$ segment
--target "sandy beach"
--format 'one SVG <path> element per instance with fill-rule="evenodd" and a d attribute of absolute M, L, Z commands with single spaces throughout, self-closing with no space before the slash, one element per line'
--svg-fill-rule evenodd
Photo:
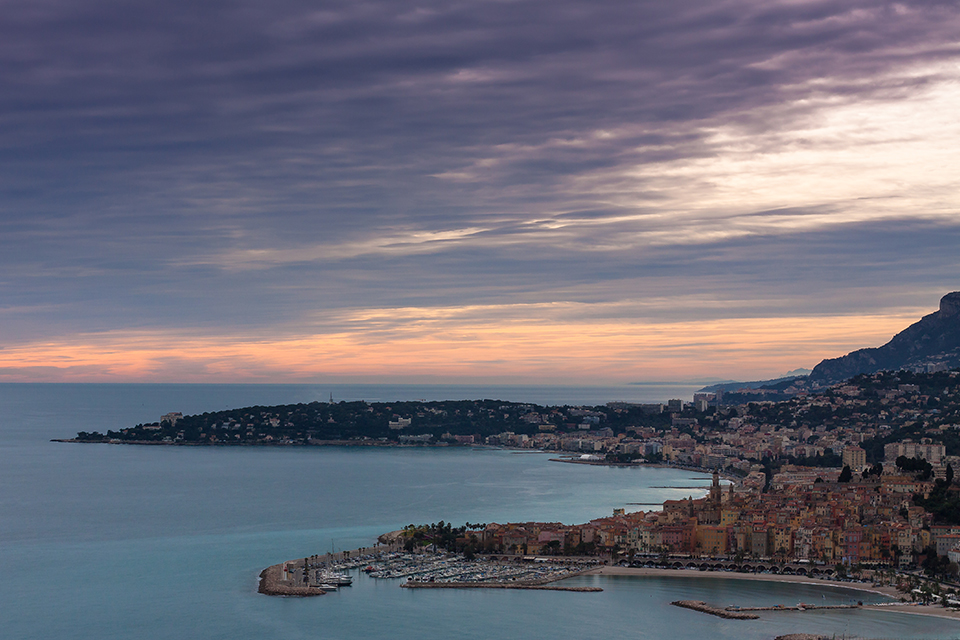
<path fill-rule="evenodd" d="M 704 579 L 729 579 L 797 583 L 845 588 L 899 599 L 902 595 L 894 587 L 886 586 L 876 587 L 866 583 L 842 582 L 812 578 L 805 576 L 766 574 L 746 574 L 733 572 L 699 571 L 653 568 L 638 568 L 614 566 L 605 566 L 585 572 L 585 575 L 595 575 L 653 577 L 691 578 Z M 932 616 L 960 620 L 960 611 L 950 610 L 937 605 L 923 606 L 909 604 L 885 605 L 884 606 L 864 605 L 864 609 L 872 609 L 919 615 Z"/>

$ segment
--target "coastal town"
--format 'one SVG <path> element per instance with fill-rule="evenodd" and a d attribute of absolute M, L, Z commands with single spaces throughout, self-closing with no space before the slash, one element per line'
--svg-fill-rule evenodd
<path fill-rule="evenodd" d="M 814 474 L 786 472 L 777 490 L 765 492 L 721 484 L 717 473 L 706 498 L 665 501 L 662 510 L 629 512 L 619 508 L 614 514 L 577 525 L 535 522 L 479 525 L 462 530 L 455 540 L 440 544 L 447 548 L 473 554 L 524 556 L 602 556 L 610 559 L 681 567 L 728 568 L 736 567 L 811 575 L 817 574 L 846 575 L 867 567 L 907 567 L 924 564 L 930 554 L 939 558 L 931 574 L 949 575 L 951 567 L 940 563 L 939 556 L 948 556 L 955 575 L 957 558 L 953 550 L 960 539 L 960 527 L 933 524 L 932 514 L 911 503 L 912 491 L 926 489 L 914 480 L 899 476 L 844 482 L 817 479 Z M 437 534 L 428 533 L 420 538 L 433 543 Z"/>
<path fill-rule="evenodd" d="M 106 434 L 79 434 L 75 441 L 199 445 L 495 446 L 558 452 L 560 460 L 582 464 L 669 465 L 715 473 L 707 497 L 665 501 L 660 509 L 630 513 L 622 511 L 581 524 L 541 523 L 490 524 L 463 532 L 456 550 L 474 553 L 517 555 L 640 557 L 653 555 L 707 557 L 827 566 L 846 573 L 870 565 L 919 569 L 943 578 L 957 575 L 960 558 L 960 491 L 952 471 L 960 462 L 960 371 L 886 372 L 864 375 L 821 389 L 810 389 L 801 380 L 776 387 L 775 394 L 791 394 L 788 400 L 737 403 L 737 392 L 702 392 L 690 402 L 674 400 L 661 404 L 610 403 L 597 407 L 550 407 L 488 400 L 470 401 L 373 403 L 349 402 L 250 408 L 193 416 L 170 413 L 157 422 Z M 762 388 L 743 390 L 754 398 Z"/>
<path fill-rule="evenodd" d="M 960 373 L 951 371 L 927 374 L 887 373 L 862 376 L 819 393 L 799 393 L 788 401 L 722 406 L 719 395 L 697 398 L 694 408 L 674 405 L 668 426 L 611 434 L 607 417 L 630 409 L 618 402 L 601 410 L 575 409 L 591 428 L 569 440 L 549 430 L 521 439 L 514 432 L 487 437 L 487 444 L 577 451 L 565 460 L 585 464 L 679 464 L 702 470 L 714 466 L 712 482 L 705 497 L 665 501 L 659 510 L 629 512 L 623 509 L 578 525 L 540 522 L 410 525 L 381 539 L 385 548 L 337 558 L 339 568 L 365 567 L 369 577 L 405 579 L 407 588 L 555 588 L 546 585 L 582 573 L 682 574 L 688 570 L 754 579 L 809 580 L 859 588 L 891 599 L 867 605 L 916 612 L 919 604 L 925 613 L 960 609 L 958 488 L 954 483 Z M 269 567 L 261 576 L 261 591 L 277 595 L 311 595 L 325 592 L 320 584 L 310 584 L 311 559 Z M 675 605 L 730 619 L 756 619 L 754 611 L 679 600 Z M 778 610 L 814 610 L 816 605 L 800 604 Z M 862 602 L 831 608 L 859 608 Z"/>
<path fill-rule="evenodd" d="M 846 481 L 790 473 L 778 490 L 766 492 L 722 485 L 717 471 L 704 498 L 666 501 L 662 510 L 630 513 L 618 508 L 612 515 L 577 525 L 540 522 L 472 524 L 455 527 L 445 522 L 412 526 L 381 536 L 376 547 L 293 560 L 269 567 L 261 573 L 259 591 L 268 595 L 319 596 L 351 583 L 345 571 L 360 569 L 372 579 L 402 579 L 405 588 L 476 588 L 543 589 L 587 592 L 601 590 L 587 585 L 563 586 L 552 584 L 580 574 L 682 576 L 692 570 L 720 577 L 784 581 L 816 581 L 826 585 L 849 587 L 871 593 L 853 604 L 741 607 L 737 605 L 718 607 L 701 601 L 676 601 L 674 605 L 737 621 L 757 619 L 756 611 L 809 611 L 828 609 L 880 608 L 932 615 L 960 615 L 960 586 L 957 582 L 956 552 L 960 533 L 955 527 L 934 525 L 930 514 L 910 501 L 904 482 L 921 491 L 923 487 L 893 475 Z"/>

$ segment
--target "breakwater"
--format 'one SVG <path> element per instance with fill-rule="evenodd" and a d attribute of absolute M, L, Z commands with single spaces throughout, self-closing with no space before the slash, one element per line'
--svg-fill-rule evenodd
<path fill-rule="evenodd" d="M 268 567 L 261 572 L 258 588 L 258 593 L 275 596 L 285 596 L 306 597 L 324 595 L 325 591 L 319 588 L 291 582 L 283 579 L 283 563 Z"/>
<path fill-rule="evenodd" d="M 764 611 L 788 611 L 799 612 L 817 610 L 861 609 L 863 604 L 814 605 L 801 603 L 791 606 L 780 605 L 749 607 L 729 606 L 721 608 L 706 603 L 702 601 L 681 600 L 670 603 L 673 605 L 729 619 L 738 619 L 743 620 L 760 618 L 755 612 Z"/>
<path fill-rule="evenodd" d="M 724 608 L 727 611 L 741 612 L 762 611 L 797 611 L 820 610 L 855 609 L 862 608 L 861 604 L 818 605 L 805 604 L 801 604 L 790 606 L 779 605 L 759 607 L 744 607 L 732 606 Z"/>
<path fill-rule="evenodd" d="M 310 556 L 301 559 L 286 561 L 266 568 L 260 574 L 258 592 L 266 595 L 283 596 L 312 596 L 321 595 L 344 584 L 350 584 L 350 580 L 342 581 L 343 576 L 340 572 L 361 567 L 371 560 L 396 554 L 400 547 L 393 537 L 397 532 L 381 536 L 382 542 L 376 546 Z"/>
<path fill-rule="evenodd" d="M 433 582 L 423 582 L 409 581 L 400 585 L 402 588 L 444 588 L 451 589 L 472 588 L 534 590 L 566 591 L 573 592 L 602 592 L 604 589 L 597 587 L 565 587 L 552 585 L 536 584 L 508 583 L 455 582 L 445 582 L 441 583 Z"/>
<path fill-rule="evenodd" d="M 727 619 L 746 620 L 760 618 L 757 614 L 732 611 L 710 605 L 703 601 L 683 600 L 671 602 L 672 605 L 685 608 Z"/>

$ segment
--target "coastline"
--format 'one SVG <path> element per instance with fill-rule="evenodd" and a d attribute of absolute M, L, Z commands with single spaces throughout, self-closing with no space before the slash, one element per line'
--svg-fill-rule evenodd
<path fill-rule="evenodd" d="M 111 439 L 105 438 L 98 440 L 83 440 L 76 438 L 51 438 L 50 442 L 60 443 L 165 446 L 210 447 L 367 447 L 390 448 L 434 448 L 487 449 L 508 451 L 512 453 L 558 455 L 557 450 L 514 447 L 498 445 L 475 444 L 460 444 L 445 442 L 406 444 L 369 440 L 312 440 L 308 442 L 284 442 L 280 441 L 264 442 L 215 442 L 136 440 Z M 659 462 L 632 461 L 628 462 L 615 462 L 604 460 L 581 460 L 574 458 L 553 457 L 548 460 L 554 462 L 595 466 L 653 468 L 674 469 L 706 474 L 712 473 L 715 469 L 688 465 Z M 740 476 L 721 471 L 719 477 L 734 483 L 742 479 Z"/>
<path fill-rule="evenodd" d="M 556 462 L 596 466 L 653 468 L 674 469 L 706 474 L 710 474 L 716 469 L 680 464 L 674 464 L 662 462 L 614 462 L 603 460 L 580 460 L 576 458 L 564 458 L 549 458 L 549 461 Z M 735 483 L 743 478 L 727 472 L 721 471 L 719 474 L 721 478 L 729 481 Z M 539 450 L 541 453 L 554 454 L 557 452 L 550 450 Z M 709 485 L 704 488 L 709 489 Z"/>
<path fill-rule="evenodd" d="M 854 583 L 814 579 L 805 576 L 769 574 L 746 574 L 733 572 L 697 571 L 642 567 L 603 566 L 587 571 L 583 575 L 688 578 L 729 579 L 805 584 L 817 586 L 828 586 L 859 591 L 898 599 L 903 595 L 892 586 L 875 586 L 862 583 Z M 945 618 L 960 621 L 960 611 L 952 610 L 934 605 L 901 604 L 864 604 L 862 609 L 877 610 Z"/>
<path fill-rule="evenodd" d="M 49 442 L 77 444 L 101 444 L 147 446 L 223 447 L 262 447 L 266 448 L 289 447 L 364 447 L 387 448 L 433 448 L 490 449 L 507 451 L 514 453 L 557 455 L 557 451 L 545 449 L 531 449 L 479 444 L 457 444 L 444 442 L 430 443 L 402 444 L 394 442 L 345 440 L 317 440 L 301 443 L 276 441 L 270 442 L 197 442 L 142 440 L 103 439 L 99 440 L 82 440 L 75 438 L 52 438 Z M 673 469 L 705 474 L 711 474 L 715 469 L 688 465 L 659 462 L 615 462 L 603 460 L 589 461 L 567 458 L 551 457 L 548 461 L 572 464 L 625 468 L 629 467 Z M 720 477 L 733 483 L 740 481 L 742 477 L 721 471 Z"/>
<path fill-rule="evenodd" d="M 399 585 L 403 588 L 428 589 L 491 589 L 542 590 L 577 592 L 603 592 L 601 587 L 565 587 L 562 583 L 571 577 L 593 575 L 602 576 L 653 577 L 708 579 L 725 579 L 788 583 L 839 588 L 891 598 L 893 603 L 865 603 L 851 608 L 917 615 L 960 621 L 960 610 L 953 610 L 934 605 L 899 602 L 902 595 L 895 587 L 831 580 L 813 579 L 804 575 L 759 574 L 646 567 L 629 567 L 604 565 L 562 577 L 530 580 L 511 583 L 444 582 L 426 582 L 408 581 Z M 265 595 L 302 597 L 326 594 L 323 589 L 306 586 L 297 586 L 281 579 L 282 568 L 287 562 L 266 567 L 260 574 L 258 592 Z M 710 603 L 681 601 L 688 604 L 675 604 L 721 617 L 739 618 L 744 617 Z M 378 542 L 386 547 L 383 551 L 395 551 L 399 549 L 398 538 L 403 531 L 394 531 L 380 536 Z M 376 551 L 370 547 L 353 551 L 330 554 L 330 560 L 338 561 Z M 749 607 L 740 613 L 749 613 Z M 822 607 L 810 607 L 812 611 Z"/>

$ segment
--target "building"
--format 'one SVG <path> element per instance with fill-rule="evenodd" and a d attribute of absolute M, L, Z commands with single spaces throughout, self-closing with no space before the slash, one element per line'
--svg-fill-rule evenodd
<path fill-rule="evenodd" d="M 884 448 L 884 457 L 886 462 L 894 462 L 898 457 L 903 456 L 907 458 L 921 458 L 933 465 L 938 465 L 942 463 L 946 455 L 945 445 L 941 444 L 935 444 L 926 439 L 919 443 L 915 443 L 910 440 L 905 440 L 900 442 L 887 444 Z"/>
<path fill-rule="evenodd" d="M 170 427 L 175 426 L 178 421 L 183 418 L 182 412 L 171 412 L 161 416 L 160 421 L 161 426 L 165 423 L 169 424 Z"/>
<path fill-rule="evenodd" d="M 411 425 L 412 423 L 412 418 L 403 418 L 398 416 L 394 416 L 398 419 L 388 421 L 388 427 L 393 430 L 400 430 Z"/>
<path fill-rule="evenodd" d="M 854 471 L 860 471 L 866 467 L 866 452 L 861 448 L 855 445 L 844 448 L 842 455 L 843 464 L 850 467 Z"/>

